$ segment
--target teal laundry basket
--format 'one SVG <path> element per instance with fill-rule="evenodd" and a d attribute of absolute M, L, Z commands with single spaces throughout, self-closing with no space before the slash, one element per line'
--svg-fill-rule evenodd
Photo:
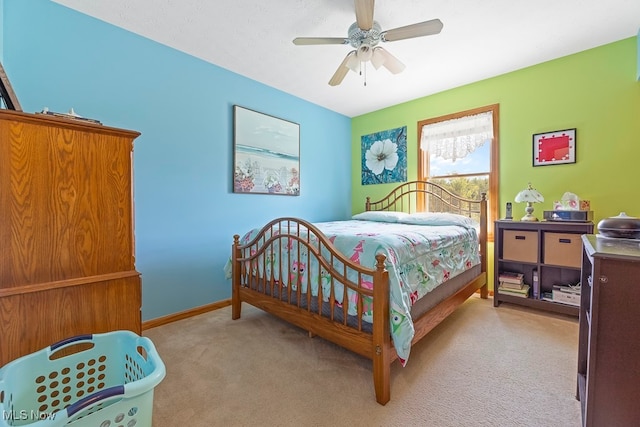
<path fill-rule="evenodd" d="M 166 370 L 151 340 L 129 331 L 115 331 L 109 333 L 75 336 L 56 343 L 46 348 L 15 360 L 0 368 L 0 427 L 30 426 L 35 427 L 72 426 L 77 427 L 152 427 L 153 389 L 165 378 Z"/>

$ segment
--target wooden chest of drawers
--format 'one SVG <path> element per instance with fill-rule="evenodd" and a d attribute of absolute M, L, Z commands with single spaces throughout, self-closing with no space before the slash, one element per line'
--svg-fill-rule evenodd
<path fill-rule="evenodd" d="M 640 421 L 640 296 L 640 240 L 603 238 L 595 235 L 582 236 L 584 252 L 582 268 L 582 279 L 583 287 L 581 296 L 577 380 L 577 396 L 581 403 L 583 425 L 590 427 L 610 426 L 623 427 L 637 426 Z"/>
<path fill-rule="evenodd" d="M 140 133 L 72 120 L 0 109 L 0 240 L 2 247 L 0 258 L 0 365 L 45 347 L 61 339 L 77 335 L 126 329 L 141 333 L 141 280 L 135 266 L 132 185 L 132 159 L 133 141 Z"/>

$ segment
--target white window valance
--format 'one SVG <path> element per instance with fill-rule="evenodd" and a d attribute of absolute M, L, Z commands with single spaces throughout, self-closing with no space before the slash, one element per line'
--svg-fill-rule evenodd
<path fill-rule="evenodd" d="M 467 116 L 426 125 L 422 127 L 420 147 L 423 150 L 428 151 L 430 155 L 453 161 L 463 158 L 493 138 L 493 127 L 492 112 L 486 112 L 475 115 Z"/>

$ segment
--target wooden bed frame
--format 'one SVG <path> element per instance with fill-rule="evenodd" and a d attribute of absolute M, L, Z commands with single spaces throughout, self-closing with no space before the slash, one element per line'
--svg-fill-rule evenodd
<path fill-rule="evenodd" d="M 384 265 L 385 255 L 377 254 L 375 268 L 365 268 L 337 251 L 329 239 L 311 223 L 295 218 L 278 218 L 265 225 L 255 238 L 245 244 L 240 244 L 240 235 L 235 235 L 232 250 L 232 319 L 240 319 L 242 302 L 248 303 L 308 331 L 310 336 L 317 335 L 372 360 L 376 401 L 384 406 L 390 399 L 390 365 L 398 357 L 390 335 L 389 277 Z M 399 211 L 410 212 L 425 211 L 457 213 L 478 219 L 480 226 L 480 272 L 457 291 L 414 320 L 415 334 L 412 345 L 422 338 L 479 289 L 482 298 L 487 298 L 487 201 L 484 193 L 479 201 L 460 198 L 434 183 L 423 181 L 412 181 L 400 185 L 384 198 L 376 202 L 366 201 L 366 210 Z M 305 261 L 313 257 L 325 275 L 330 274 L 331 292 L 323 297 L 322 285 L 318 284 L 318 295 L 313 296 L 311 292 L 303 293 L 300 286 L 284 286 L 271 274 L 256 273 L 266 271 L 266 260 L 288 242 L 297 242 L 297 258 L 304 254 Z M 357 293 L 357 316 L 348 316 L 347 288 Z M 373 324 L 362 321 L 363 305 L 364 300 L 373 301 Z M 363 278 L 372 279 L 373 290 L 360 286 Z M 342 295 L 343 304 L 336 304 L 337 291 Z M 293 251 L 288 264 L 292 265 L 296 255 Z M 342 284 L 336 291 L 335 284 Z M 358 280 L 349 280 L 356 275 Z"/>

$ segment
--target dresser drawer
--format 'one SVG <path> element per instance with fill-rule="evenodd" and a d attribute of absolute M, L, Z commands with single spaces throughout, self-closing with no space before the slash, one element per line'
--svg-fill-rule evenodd
<path fill-rule="evenodd" d="M 544 233 L 544 243 L 543 262 L 547 264 L 580 268 L 582 264 L 582 243 L 580 234 L 570 233 Z"/>
<path fill-rule="evenodd" d="M 538 233 L 534 231 L 504 230 L 503 235 L 503 259 L 516 261 L 536 263 L 538 261 L 537 257 L 538 251 Z"/>

